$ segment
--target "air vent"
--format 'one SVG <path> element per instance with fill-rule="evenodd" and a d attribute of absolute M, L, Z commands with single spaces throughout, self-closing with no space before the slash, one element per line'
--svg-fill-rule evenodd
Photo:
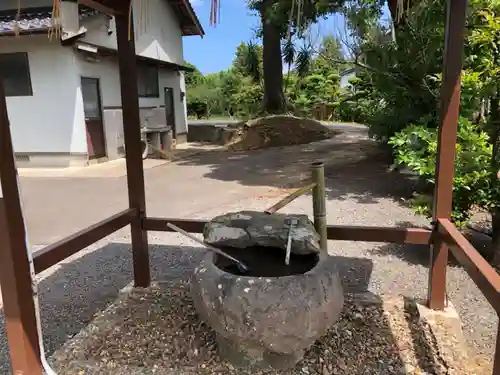
<path fill-rule="evenodd" d="M 15 156 L 15 160 L 18 162 L 30 162 L 30 156 L 28 155 L 20 155 L 16 154 Z"/>

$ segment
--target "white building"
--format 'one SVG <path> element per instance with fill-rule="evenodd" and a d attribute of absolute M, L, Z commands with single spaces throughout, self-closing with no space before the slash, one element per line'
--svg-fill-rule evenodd
<path fill-rule="evenodd" d="M 117 47 L 114 18 L 82 5 L 75 0 L 62 0 L 59 17 L 52 17 L 52 0 L 22 0 L 21 13 L 17 11 L 18 0 L 1 0 L 0 5 L 0 77 L 4 82 L 14 147 L 19 166 L 56 166 L 87 165 L 91 159 L 114 159 L 120 156 L 123 146 L 123 131 L 118 63 L 116 55 Z M 136 3 L 134 11 L 135 44 L 138 57 L 139 95 L 141 126 L 156 127 L 171 126 L 177 142 L 185 142 L 188 129 L 187 124 L 184 72 L 190 69 L 184 66 L 182 37 L 188 35 L 203 35 L 204 31 L 188 0 L 144 0 Z"/>
<path fill-rule="evenodd" d="M 344 91 L 348 89 L 351 85 L 349 81 L 354 78 L 356 77 L 356 69 L 354 68 L 350 68 L 346 69 L 340 73 L 340 80 L 339 87 L 341 91 Z"/>

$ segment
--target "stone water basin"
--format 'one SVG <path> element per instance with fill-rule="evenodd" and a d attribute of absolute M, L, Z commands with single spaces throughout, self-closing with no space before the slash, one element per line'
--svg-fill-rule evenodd
<path fill-rule="evenodd" d="M 207 224 L 204 233 L 205 241 L 222 249 L 245 263 L 250 269 L 243 275 L 232 262 L 221 256 L 208 251 L 192 276 L 191 290 L 195 306 L 200 316 L 215 331 L 219 354 L 233 365 L 248 368 L 270 368 L 281 369 L 293 367 L 303 356 L 305 351 L 339 319 L 343 304 L 343 292 L 334 259 L 320 249 L 318 235 L 306 215 L 265 214 L 260 212 L 244 211 L 217 217 Z M 299 223 L 292 228 L 292 252 L 289 266 L 284 263 L 288 231 L 286 220 L 293 216 Z"/>

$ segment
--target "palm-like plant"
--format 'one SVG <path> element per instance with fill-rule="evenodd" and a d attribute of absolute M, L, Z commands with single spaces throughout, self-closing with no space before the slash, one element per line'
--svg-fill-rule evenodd
<path fill-rule="evenodd" d="M 296 70 L 299 77 L 304 77 L 309 74 L 311 66 L 313 54 L 311 49 L 306 46 L 302 46 L 297 54 L 296 60 L 295 63 Z"/>
<path fill-rule="evenodd" d="M 260 62 L 258 46 L 254 42 L 250 41 L 247 45 L 247 49 L 245 58 L 246 62 L 247 71 L 247 75 L 253 78 L 254 82 L 260 83 L 261 77 Z"/>
<path fill-rule="evenodd" d="M 288 87 L 289 82 L 290 80 L 291 68 L 295 60 L 295 56 L 296 52 L 295 50 L 295 46 L 291 38 L 288 38 L 283 45 L 283 59 L 284 63 L 288 65 L 287 76 L 287 78 L 285 82 L 285 92 Z"/>

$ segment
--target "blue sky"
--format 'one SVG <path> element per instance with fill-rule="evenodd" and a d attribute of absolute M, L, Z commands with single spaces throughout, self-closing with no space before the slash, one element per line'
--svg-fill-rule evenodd
<path fill-rule="evenodd" d="M 204 28 L 206 34 L 203 38 L 195 36 L 185 37 L 183 39 L 185 60 L 193 64 L 204 74 L 217 72 L 230 66 L 233 59 L 236 48 L 242 41 L 249 41 L 254 35 L 254 30 L 259 22 L 258 17 L 252 16 L 251 12 L 247 9 L 245 0 L 222 0 L 220 23 L 214 27 L 209 26 L 210 0 L 190 0 Z"/>
<path fill-rule="evenodd" d="M 184 46 L 184 54 L 185 60 L 193 64 L 204 74 L 217 72 L 221 70 L 226 69 L 231 65 L 236 47 L 243 41 L 247 42 L 253 38 L 255 33 L 255 29 L 259 23 L 259 18 L 247 9 L 245 0 L 222 0 L 220 23 L 215 27 L 209 27 L 210 0 L 190 0 L 205 30 L 206 34 L 204 38 L 193 36 L 183 38 Z M 318 33 L 324 35 L 338 32 L 339 28 L 343 29 L 344 23 L 340 16 L 334 16 L 329 19 L 321 22 L 317 27 Z"/>

